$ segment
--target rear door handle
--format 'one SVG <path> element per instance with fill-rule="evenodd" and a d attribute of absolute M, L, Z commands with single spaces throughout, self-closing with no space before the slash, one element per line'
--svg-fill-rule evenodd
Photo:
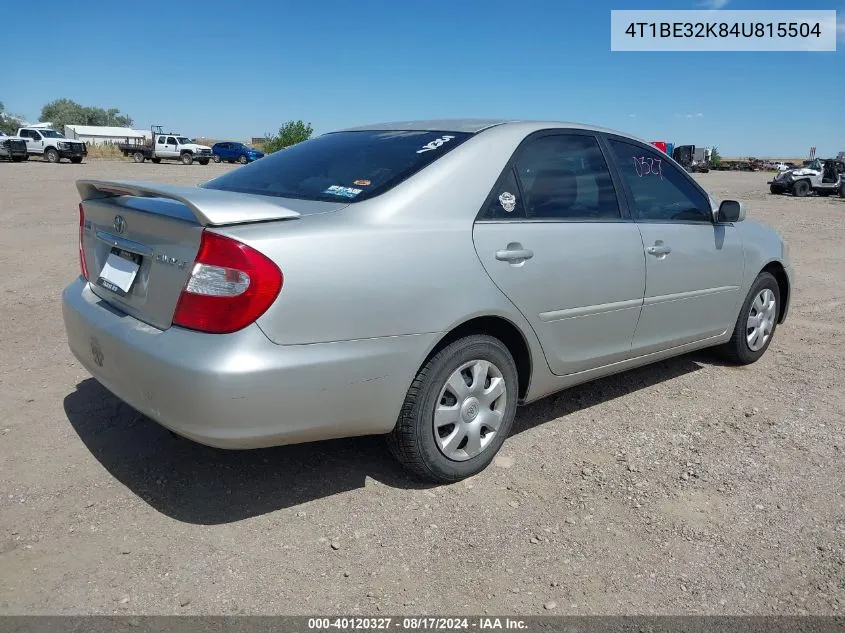
<path fill-rule="evenodd" d="M 657 240 L 654 245 L 647 248 L 646 251 L 649 254 L 661 258 L 671 253 L 671 249 L 668 245 L 664 245 L 662 241 Z"/>
<path fill-rule="evenodd" d="M 512 263 L 522 262 L 532 258 L 534 254 L 532 250 L 522 248 L 521 244 L 509 244 L 505 249 L 496 251 L 495 258 L 500 261 L 506 261 Z"/>

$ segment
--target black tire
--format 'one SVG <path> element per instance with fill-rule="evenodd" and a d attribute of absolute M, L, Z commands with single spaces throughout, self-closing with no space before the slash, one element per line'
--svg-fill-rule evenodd
<path fill-rule="evenodd" d="M 738 315 L 731 338 L 728 342 L 716 349 L 724 359 L 731 363 L 739 365 L 746 365 L 756 362 L 764 354 L 774 337 L 777 327 L 778 316 L 776 316 L 768 339 L 760 349 L 755 351 L 749 347 L 746 337 L 746 326 L 753 302 L 763 290 L 768 289 L 774 293 L 775 301 L 775 314 L 779 316 L 781 304 L 780 290 L 777 281 L 774 276 L 767 272 L 761 272 L 753 283 Z"/>
<path fill-rule="evenodd" d="M 83 157 L 81 157 L 75 156 L 77 157 L 72 157 L 70 158 L 70 162 L 74 164 L 81 164 L 83 160 Z"/>
<path fill-rule="evenodd" d="M 792 189 L 792 195 L 796 197 L 803 197 L 807 196 L 810 192 L 810 185 L 808 181 L 804 180 L 801 180 L 794 183 Z"/>
<path fill-rule="evenodd" d="M 154 157 L 150 160 L 155 164 L 160 164 L 162 160 L 163 159 L 156 157 Z"/>
<path fill-rule="evenodd" d="M 133 159 L 135 163 L 143 163 L 145 160 L 145 155 L 141 152 L 140 151 L 136 151 L 133 155 Z"/>
<path fill-rule="evenodd" d="M 239 163 L 243 165 L 247 164 L 249 161 L 246 155 L 241 155 L 238 160 Z"/>
<path fill-rule="evenodd" d="M 234 163 L 234 160 L 230 159 L 229 160 L 228 158 L 227 163 L 232 164 Z"/>
<path fill-rule="evenodd" d="M 28 155 L 30 154 L 26 154 L 26 155 L 22 157 L 23 162 L 24 161 L 28 161 L 30 156 Z M 844 195 L 843 197 L 845 197 Z"/>
<path fill-rule="evenodd" d="M 845 198 L 845 181 L 844 181 L 840 184 L 839 189 L 839 195 L 841 198 Z"/>
<path fill-rule="evenodd" d="M 202 165 L 208 165 L 210 161 L 210 159 L 198 159 L 199 164 Z"/>
<path fill-rule="evenodd" d="M 193 162 L 193 155 L 189 152 L 185 152 L 181 154 L 181 162 L 185 165 L 191 165 Z"/>
<path fill-rule="evenodd" d="M 12 162 L 22 162 L 26 158 L 22 156 L 15 156 L 11 158 Z"/>
<path fill-rule="evenodd" d="M 455 482 L 479 473 L 489 465 L 510 432 L 515 414 L 518 395 L 518 379 L 516 365 L 506 346 L 498 339 L 485 335 L 472 335 L 453 342 L 431 357 L 418 372 L 408 392 L 396 425 L 387 438 L 389 450 L 406 469 L 420 479 L 438 483 Z M 433 418 L 440 394 L 450 376 L 464 364 L 474 360 L 488 361 L 498 368 L 504 380 L 506 401 L 502 419 L 496 435 L 480 453 L 463 461 L 451 460 L 437 446 L 434 435 Z"/>
<path fill-rule="evenodd" d="M 215 154 L 213 157 L 213 161 L 216 163 L 220 163 L 222 160 L 220 156 Z"/>
<path fill-rule="evenodd" d="M 779 194 L 783 193 L 783 189 L 779 187 L 773 186 L 775 185 L 770 185 L 770 193 L 773 194 Z"/>
<path fill-rule="evenodd" d="M 56 149 L 52 148 L 48 148 L 44 153 L 44 160 L 50 163 L 59 163 L 61 159 Z"/>

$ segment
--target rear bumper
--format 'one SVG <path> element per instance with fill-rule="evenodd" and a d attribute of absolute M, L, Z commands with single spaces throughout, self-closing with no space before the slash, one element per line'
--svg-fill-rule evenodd
<path fill-rule="evenodd" d="M 434 340 L 435 334 L 392 337 L 306 345 L 281 346 L 271 342 L 255 324 L 233 334 L 211 335 L 173 327 L 163 332 L 105 305 L 80 277 L 66 288 L 62 296 L 63 316 L 70 349 L 86 369 L 117 397 L 172 431 L 200 443 L 223 448 L 242 449 L 386 432 L 392 430 L 414 373 Z"/>

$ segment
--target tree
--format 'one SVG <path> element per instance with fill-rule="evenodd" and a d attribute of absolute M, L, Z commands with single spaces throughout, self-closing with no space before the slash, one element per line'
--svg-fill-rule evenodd
<path fill-rule="evenodd" d="M 276 135 L 268 135 L 264 145 L 264 151 L 268 154 L 301 142 L 309 139 L 313 133 L 313 126 L 309 123 L 305 123 L 300 119 L 295 121 L 289 121 L 282 125 Z"/>
<path fill-rule="evenodd" d="M 0 102 L 0 130 L 9 135 L 14 135 L 18 129 L 23 125 L 24 118 L 22 116 L 11 114 L 5 111 L 4 103 Z"/>
<path fill-rule="evenodd" d="M 52 123 L 59 131 L 63 130 L 64 126 L 69 124 L 103 126 L 131 127 L 133 123 L 132 119 L 127 115 L 120 114 L 119 109 L 115 108 L 104 109 L 99 107 L 83 106 L 69 99 L 64 98 L 55 100 L 45 105 L 41 112 L 40 121 Z"/>
<path fill-rule="evenodd" d="M 709 162 L 709 166 L 711 169 L 715 169 L 719 167 L 721 163 L 721 157 L 716 147 L 713 147 L 711 153 Z"/>

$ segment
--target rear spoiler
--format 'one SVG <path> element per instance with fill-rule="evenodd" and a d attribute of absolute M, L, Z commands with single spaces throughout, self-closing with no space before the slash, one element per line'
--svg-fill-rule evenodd
<path fill-rule="evenodd" d="M 199 224 L 203 226 L 213 226 L 286 219 L 294 219 L 300 217 L 299 213 L 283 206 L 282 201 L 270 197 L 193 187 L 161 184 L 137 181 L 119 181 L 77 180 L 77 188 L 83 201 L 122 196 L 169 199 L 179 201 L 191 211 Z"/>

